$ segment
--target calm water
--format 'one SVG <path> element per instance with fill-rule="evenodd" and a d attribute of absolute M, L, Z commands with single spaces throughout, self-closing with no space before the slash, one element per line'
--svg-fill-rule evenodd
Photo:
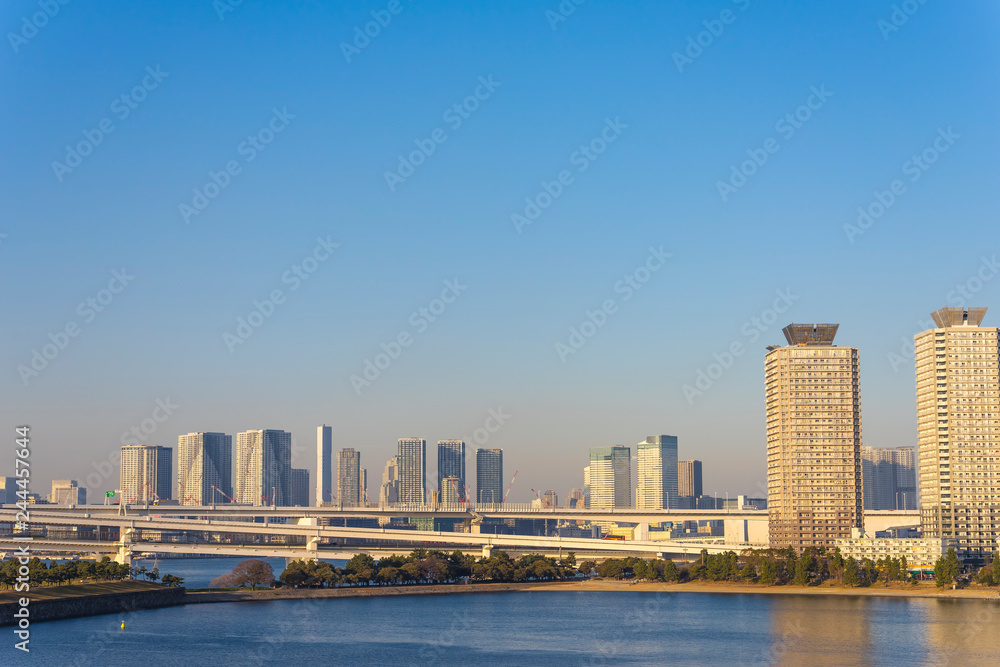
<path fill-rule="evenodd" d="M 561 591 L 496 594 L 193 605 L 32 625 L 31 663 L 50 665 L 229 665 L 290 663 L 294 665 L 556 665 L 639 664 L 704 665 L 1000 665 L 1000 607 L 997 603 L 836 597 Z M 159 561 L 160 571 L 209 579 L 233 568 L 235 559 L 204 561 Z M 0 648 L 0 664 L 27 662 L 8 646 Z M 173 564 L 191 568 L 187 575 Z"/>

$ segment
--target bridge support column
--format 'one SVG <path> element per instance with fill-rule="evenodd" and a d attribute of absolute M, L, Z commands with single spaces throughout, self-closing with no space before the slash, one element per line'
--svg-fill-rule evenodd
<path fill-rule="evenodd" d="M 491 557 L 492 545 L 490 544 L 484 544 L 482 550 L 482 555 L 484 559 L 488 559 Z"/>
<path fill-rule="evenodd" d="M 131 565 L 132 555 L 132 542 L 131 538 L 133 529 L 122 527 L 122 533 L 118 545 L 118 551 L 114 559 L 117 564 Z"/>

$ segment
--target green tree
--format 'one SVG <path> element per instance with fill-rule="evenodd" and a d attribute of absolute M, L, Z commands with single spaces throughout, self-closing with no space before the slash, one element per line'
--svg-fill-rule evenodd
<path fill-rule="evenodd" d="M 853 587 L 860 585 L 861 581 L 861 576 L 860 569 L 856 560 L 852 557 L 848 557 L 845 562 L 843 580 L 845 585 Z"/>
<path fill-rule="evenodd" d="M 1000 585 L 1000 552 L 994 555 L 992 563 L 992 579 L 994 585 Z"/>
<path fill-rule="evenodd" d="M 183 584 L 184 579 L 171 574 L 167 574 L 162 577 L 161 582 L 165 585 L 169 587 L 177 587 Z"/>
<path fill-rule="evenodd" d="M 808 568 L 808 563 L 805 558 L 797 559 L 794 577 L 794 585 L 804 586 L 808 585 L 809 581 Z"/>
<path fill-rule="evenodd" d="M 663 575 L 664 582 L 674 582 L 678 580 L 679 576 L 678 568 L 672 559 L 668 559 L 664 562 Z"/>
<path fill-rule="evenodd" d="M 591 560 L 586 560 L 581 562 L 578 569 L 580 573 L 586 575 L 590 575 L 597 567 L 595 561 Z"/>
<path fill-rule="evenodd" d="M 775 563 L 769 558 L 764 558 L 761 563 L 761 569 L 760 584 L 771 585 L 776 584 L 777 574 L 777 568 Z"/>
<path fill-rule="evenodd" d="M 250 585 L 254 591 L 257 585 L 268 586 L 272 586 L 275 579 L 272 567 L 265 561 L 258 559 L 243 560 L 235 566 L 232 572 L 234 586 L 241 586 Z"/>

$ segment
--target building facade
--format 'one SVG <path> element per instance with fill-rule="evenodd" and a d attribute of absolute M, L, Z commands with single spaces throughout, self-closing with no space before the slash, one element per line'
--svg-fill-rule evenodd
<path fill-rule="evenodd" d="M 310 481 L 310 471 L 306 469 L 291 468 L 291 475 L 290 506 L 307 507 L 309 506 L 311 496 Z"/>
<path fill-rule="evenodd" d="M 234 499 L 240 504 L 255 506 L 288 506 L 291 501 L 291 434 L 281 430 L 265 429 L 242 432 L 237 434 L 236 465 L 234 484 Z"/>
<path fill-rule="evenodd" d="M 985 560 L 997 549 L 996 539 L 1000 534 L 1000 360 L 1000 329 L 981 326 L 987 308 L 956 308 L 946 307 L 931 314 L 936 327 L 915 335 L 915 356 L 921 527 L 925 538 L 955 539 L 963 557 L 979 563 Z"/>
<path fill-rule="evenodd" d="M 933 571 L 937 560 L 945 556 L 949 548 L 956 548 L 957 540 L 934 538 L 873 538 L 864 537 L 840 539 L 835 542 L 835 547 L 839 548 L 844 558 L 852 557 L 859 562 L 865 558 L 876 562 L 881 559 L 887 557 L 899 559 L 905 556 L 909 570 Z"/>
<path fill-rule="evenodd" d="M 679 509 L 678 476 L 678 442 L 676 436 L 664 435 L 648 436 L 648 438 L 637 445 L 637 484 L 636 507 L 640 509 Z"/>
<path fill-rule="evenodd" d="M 155 445 L 129 445 L 121 447 L 120 478 L 121 502 L 128 504 L 146 504 L 171 498 L 173 452 L 172 448 Z"/>
<path fill-rule="evenodd" d="M 53 504 L 62 505 L 86 505 L 86 488 L 80 487 L 76 480 L 53 480 L 51 484 L 51 493 L 49 497 L 49 502 Z"/>
<path fill-rule="evenodd" d="M 681 497 L 692 498 L 696 498 L 703 495 L 702 461 L 698 460 L 678 461 L 678 495 Z"/>
<path fill-rule="evenodd" d="M 423 505 L 426 501 L 426 440 L 419 438 L 399 438 L 398 443 L 399 473 L 399 502 L 404 504 Z"/>
<path fill-rule="evenodd" d="M 361 484 L 361 469 L 360 462 L 361 456 L 360 452 L 352 448 L 343 448 L 338 454 L 337 498 L 338 504 L 343 507 L 352 507 L 360 505 L 362 501 Z"/>
<path fill-rule="evenodd" d="M 317 483 L 315 493 L 315 505 L 318 507 L 332 503 L 335 491 L 334 486 L 332 434 L 332 426 L 322 425 L 317 428 Z"/>
<path fill-rule="evenodd" d="M 443 485 L 445 478 L 453 477 L 457 479 L 457 491 L 460 499 L 465 500 L 466 478 L 466 446 L 463 440 L 442 440 L 437 443 L 438 490 L 439 497 L 444 498 L 447 494 L 450 498 L 456 489 L 446 490 Z M 450 482 L 452 486 L 456 486 L 456 482 Z"/>
<path fill-rule="evenodd" d="M 379 504 L 383 506 L 389 505 L 393 505 L 399 502 L 399 456 L 393 456 L 387 462 L 384 469 L 379 495 Z"/>
<path fill-rule="evenodd" d="M 832 548 L 836 540 L 850 538 L 854 529 L 863 530 L 859 357 L 857 348 L 833 346 L 838 324 L 791 324 L 783 329 L 788 347 L 769 346 L 765 361 L 768 498 L 770 543 L 775 549 L 790 546 L 801 552 L 806 547 Z"/>
<path fill-rule="evenodd" d="M 590 448 L 590 508 L 602 509 L 632 508 L 631 464 L 630 447 L 617 445 L 608 447 Z"/>
<path fill-rule="evenodd" d="M 862 447 L 862 461 L 864 504 L 864 510 L 917 510 L 915 451 L 914 447 L 884 448 Z"/>
<path fill-rule="evenodd" d="M 231 501 L 233 493 L 232 488 L 232 436 L 221 433 L 194 433 L 178 436 L 177 498 L 180 505 L 204 506 Z"/>
<path fill-rule="evenodd" d="M 503 501 L 504 494 L 503 489 L 503 449 L 487 449 L 479 448 L 477 452 L 477 468 L 476 472 L 477 482 L 477 503 L 499 503 Z"/>

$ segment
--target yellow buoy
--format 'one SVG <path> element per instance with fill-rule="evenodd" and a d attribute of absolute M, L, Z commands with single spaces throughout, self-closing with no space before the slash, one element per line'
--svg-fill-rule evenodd
<path fill-rule="evenodd" d="M 120 629 L 124 629 L 125 626 L 124 621 L 121 621 Z"/>

